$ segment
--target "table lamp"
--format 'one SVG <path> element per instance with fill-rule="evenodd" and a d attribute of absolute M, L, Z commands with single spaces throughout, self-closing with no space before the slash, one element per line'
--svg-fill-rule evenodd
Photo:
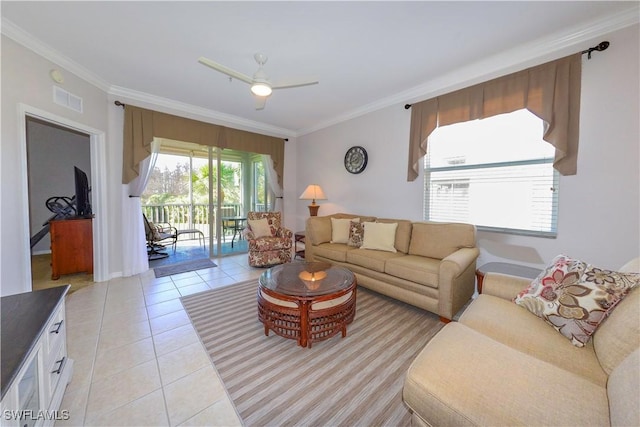
<path fill-rule="evenodd" d="M 326 200 L 326 196 L 320 186 L 315 184 L 310 184 L 305 190 L 300 197 L 300 199 L 305 200 L 312 200 L 312 204 L 308 205 L 310 216 L 317 216 L 318 210 L 320 206 L 315 203 L 316 199 L 319 200 Z"/>

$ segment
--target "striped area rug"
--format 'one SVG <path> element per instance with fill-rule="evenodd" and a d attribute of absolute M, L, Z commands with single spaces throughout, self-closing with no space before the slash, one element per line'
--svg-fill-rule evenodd
<path fill-rule="evenodd" d="M 257 317 L 256 289 L 257 283 L 253 280 L 210 291 L 183 297 L 182 302 L 199 336 L 216 367 L 238 411 L 246 426 L 410 426 L 410 414 L 402 401 L 401 393 L 405 374 L 411 362 L 425 345 L 443 325 L 436 315 L 358 287 L 356 316 L 354 322 L 348 326 L 345 339 L 339 334 L 326 341 L 314 343 L 312 349 L 299 347 L 295 340 L 284 339 L 271 332 L 269 337 L 264 335 L 264 329 Z"/>

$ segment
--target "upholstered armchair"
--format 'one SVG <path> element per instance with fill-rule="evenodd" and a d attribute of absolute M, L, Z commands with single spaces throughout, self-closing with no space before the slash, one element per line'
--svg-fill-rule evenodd
<path fill-rule="evenodd" d="M 291 260 L 292 242 L 293 235 L 292 231 L 281 226 L 281 212 L 248 212 L 247 217 L 247 227 L 244 231 L 244 235 L 248 243 L 248 255 L 249 265 L 255 267 L 263 267 L 290 262 Z"/>

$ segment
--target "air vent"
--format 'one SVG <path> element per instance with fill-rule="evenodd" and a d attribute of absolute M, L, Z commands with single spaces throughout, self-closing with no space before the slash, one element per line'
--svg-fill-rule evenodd
<path fill-rule="evenodd" d="M 65 90 L 57 86 L 53 86 L 53 99 L 54 103 L 65 107 L 78 112 L 81 113 L 83 112 L 83 102 L 82 98 L 72 94 Z"/>

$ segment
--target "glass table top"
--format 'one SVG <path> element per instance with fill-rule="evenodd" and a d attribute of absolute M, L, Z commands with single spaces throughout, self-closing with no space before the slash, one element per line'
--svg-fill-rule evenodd
<path fill-rule="evenodd" d="M 323 262 L 295 262 L 280 265 L 270 268 L 261 275 L 259 279 L 260 286 L 284 295 L 299 297 L 311 297 L 332 294 L 349 288 L 353 283 L 355 278 L 352 272 L 345 268 L 336 266 Z"/>

